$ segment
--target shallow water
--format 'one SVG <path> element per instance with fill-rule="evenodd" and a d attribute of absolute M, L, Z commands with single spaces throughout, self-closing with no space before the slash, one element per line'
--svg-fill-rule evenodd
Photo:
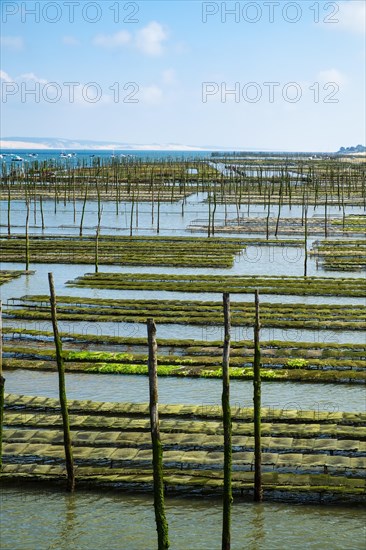
<path fill-rule="evenodd" d="M 262 382 L 262 406 L 274 409 L 292 409 L 337 412 L 337 411 L 362 412 L 366 407 L 366 394 L 363 386 L 339 384 L 299 384 L 292 382 Z M 67 373 L 66 380 L 68 399 L 120 402 L 148 402 L 149 398 L 148 377 L 141 375 L 102 375 L 75 373 Z M 159 403 L 176 404 L 181 403 L 208 406 L 221 406 L 222 381 L 218 379 L 192 379 L 168 377 L 159 377 Z M 6 383 L 5 387 L 7 393 L 44 396 L 58 398 L 57 373 L 28 371 L 19 369 L 5 372 Z M 230 386 L 231 402 L 232 406 L 253 407 L 253 381 L 231 380 Z"/>
<path fill-rule="evenodd" d="M 181 202 L 162 202 L 160 206 L 160 234 L 165 236 L 170 235 L 187 235 L 186 229 L 190 224 L 205 225 L 208 221 L 208 212 L 207 193 L 195 192 Z M 67 202 L 65 206 L 61 198 L 54 213 L 54 200 L 43 200 L 43 208 L 45 227 L 44 234 L 78 234 L 80 224 L 83 201 L 75 201 L 75 216 L 73 202 Z M 103 211 L 101 223 L 101 234 L 109 234 L 128 235 L 130 230 L 131 216 L 131 202 L 127 201 L 120 202 L 118 215 L 114 201 L 103 202 Z M 152 218 L 152 202 L 136 202 L 134 208 L 133 234 L 146 235 L 156 234 L 157 228 L 157 202 L 154 206 L 154 222 Z M 25 223 L 26 208 L 24 200 L 13 200 L 11 207 L 11 223 L 13 227 L 12 233 L 21 233 Z M 98 206 L 97 201 L 89 201 L 86 208 L 83 223 L 83 234 L 95 234 L 95 230 L 98 220 Z M 215 224 L 218 228 L 228 220 L 237 218 L 237 209 L 235 204 L 217 204 L 215 215 Z M 267 217 L 268 211 L 264 204 L 246 204 L 244 195 L 243 202 L 239 211 L 239 216 L 258 218 Z M 32 202 L 30 210 L 29 228 L 31 233 L 42 234 L 40 208 L 38 203 L 35 216 Z M 297 218 L 302 216 L 302 206 L 298 205 L 281 205 L 281 218 Z M 7 201 L 3 199 L 0 203 L 0 233 L 7 233 Z M 320 219 L 324 214 L 324 206 L 309 207 L 308 216 Z M 328 217 L 342 217 L 342 210 L 337 206 L 328 205 L 327 212 Z M 346 206 L 346 214 L 365 214 L 364 208 L 356 206 Z M 270 212 L 271 217 L 278 217 L 278 205 L 273 205 Z M 207 236 L 207 230 L 194 234 Z M 235 236 L 235 224 L 231 233 Z M 138 211 L 138 222 L 136 222 L 136 211 Z M 245 236 L 242 232 L 236 236 Z M 218 232 L 218 236 L 224 236 Z"/>
<path fill-rule="evenodd" d="M 74 495 L 43 487 L 23 485 L 18 488 L 3 486 L 0 495 L 1 518 L 0 547 L 9 550 L 43 550 L 60 549 L 95 550 L 104 548 L 110 550 L 149 550 L 156 547 L 156 535 L 151 496 L 133 495 L 116 492 L 79 491 Z M 361 508 L 310 506 L 266 503 L 261 505 L 236 500 L 233 507 L 232 550 L 258 550 L 309 549 L 356 550 L 365 548 L 365 528 Z M 262 384 L 262 405 L 275 409 L 295 409 L 336 412 L 341 411 L 365 411 L 365 392 L 363 386 L 328 384 L 305 384 L 268 382 Z M 167 498 L 167 512 L 172 550 L 212 550 L 220 547 L 222 506 L 219 500 Z M 2 300 L 29 294 L 48 294 L 47 272 L 53 271 L 57 294 L 94 297 L 156 299 L 160 298 L 209 300 L 221 298 L 219 294 L 111 291 L 65 287 L 65 282 L 94 269 L 89 265 L 30 265 L 37 272 L 33 275 L 23 276 L 1 287 Z M 135 273 L 285 275 L 303 275 L 303 254 L 301 237 L 298 247 L 248 246 L 244 252 L 236 257 L 232 269 L 178 269 L 168 268 L 100 266 L 100 270 Z M 68 373 L 66 377 L 68 399 L 148 402 L 148 380 L 146 376 L 96 375 Z M 161 403 L 180 403 L 219 406 L 221 398 L 221 380 L 159 378 L 159 399 Z M 182 211 L 182 202 L 160 204 L 160 235 L 188 235 L 187 228 L 192 222 L 206 224 L 208 215 L 207 193 L 198 193 L 185 199 Z M 57 373 L 17 370 L 5 372 L 6 392 L 58 397 Z M 59 201 L 55 215 L 53 201 L 44 201 L 45 234 L 78 234 L 83 201 L 76 201 L 76 213 L 74 221 L 73 204 Z M 345 331 L 340 332 L 264 329 L 262 339 L 294 340 L 316 342 L 364 342 L 364 333 Z M 84 323 L 62 322 L 59 329 L 71 332 L 146 337 L 146 327 L 142 324 Z M 114 202 L 104 203 L 101 234 L 129 235 L 131 203 L 125 201 L 119 205 L 119 216 Z M 158 336 L 168 338 L 223 339 L 222 327 L 196 327 L 180 325 L 159 325 Z M 362 299 L 325 297 L 261 296 L 262 301 L 277 303 L 318 303 L 354 304 L 365 303 Z M 151 203 L 138 203 L 139 223 L 133 223 L 133 235 L 156 235 L 157 204 L 152 222 Z M 252 407 L 253 382 L 233 380 L 231 384 L 231 402 L 233 406 Z M 11 211 L 12 233 L 24 234 L 25 201 L 13 201 Z M 84 234 L 94 234 L 97 221 L 97 202 L 89 202 L 85 211 Z M 309 258 L 308 275 L 337 277 L 364 277 L 363 273 L 326 272 L 321 268 L 317 269 L 315 259 Z M 215 224 L 237 216 L 236 205 L 217 205 Z M 36 219 L 31 205 L 30 233 L 42 234 L 41 219 L 38 203 Z M 282 206 L 281 217 L 300 217 L 302 206 Z M 1 234 L 7 233 L 7 202 L 2 200 L 0 206 Z M 10 322 L 14 325 L 51 330 L 51 323 Z M 250 217 L 262 217 L 268 214 L 262 205 L 249 205 Z M 252 330 L 233 329 L 233 339 L 252 339 Z M 324 205 L 316 209 L 309 208 L 309 216 L 324 217 Z M 328 206 L 328 216 L 340 217 L 341 212 L 337 206 Z M 346 206 L 346 214 L 364 214 L 363 208 Z M 2 269 L 24 269 L 24 264 L 3 263 Z M 253 297 L 236 295 L 231 299 L 245 303 Z M 233 232 L 225 235 L 253 238 L 253 234 L 236 234 L 233 226 Z M 248 204 L 242 204 L 240 215 L 248 216 Z M 273 205 L 271 215 L 276 216 L 279 208 Z M 195 236 L 207 236 L 205 232 L 194 232 Z M 309 237 L 309 248 L 315 239 Z"/>
<path fill-rule="evenodd" d="M 120 492 L 99 492 L 79 490 L 72 496 L 60 490 L 33 485 L 20 488 L 6 486 L 2 489 L 1 502 L 1 547 L 8 550 L 95 550 L 103 548 L 110 550 L 150 550 L 157 547 L 152 495 L 132 495 Z M 279 550 L 294 548 L 314 550 L 329 548 L 336 550 L 352 549 L 357 550 L 364 548 L 365 532 L 362 510 L 358 507 L 330 507 L 288 504 L 266 503 L 258 505 L 238 499 L 233 504 L 232 525 L 232 550 Z M 171 548 L 175 550 L 211 550 L 221 547 L 222 504 L 218 499 L 167 497 L 166 508 Z"/>
<path fill-rule="evenodd" d="M 261 328 L 261 337 L 262 341 L 273 340 L 318 343 L 332 343 L 339 344 L 344 343 L 365 344 L 365 331 L 345 331 L 319 330 L 284 328 Z M 58 321 L 59 330 L 70 335 L 76 334 L 93 335 L 106 335 L 122 337 L 136 337 L 143 338 L 147 337 L 146 323 L 88 322 L 90 321 Z M 210 341 L 223 340 L 224 334 L 222 326 L 209 326 L 170 324 L 160 323 L 157 327 L 157 336 L 163 339 L 188 339 Z M 4 319 L 4 326 L 10 326 L 45 331 L 52 331 L 52 325 L 50 321 L 35 321 Z M 233 341 L 253 340 L 253 327 L 231 327 L 231 337 Z"/>

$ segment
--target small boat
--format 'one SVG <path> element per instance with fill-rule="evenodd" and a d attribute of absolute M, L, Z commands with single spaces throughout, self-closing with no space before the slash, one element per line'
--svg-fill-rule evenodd
<path fill-rule="evenodd" d="M 16 155 L 12 157 L 11 160 L 13 162 L 22 162 L 23 160 L 20 156 Z"/>

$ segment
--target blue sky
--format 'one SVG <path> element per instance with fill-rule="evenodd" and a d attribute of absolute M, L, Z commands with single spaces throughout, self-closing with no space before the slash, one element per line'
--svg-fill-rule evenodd
<path fill-rule="evenodd" d="M 38 137 L 49 136 L 163 146 L 172 143 L 193 146 L 270 150 L 334 151 L 340 147 L 365 142 L 365 3 L 361 0 L 348 0 L 337 2 L 297 1 L 250 2 L 150 1 L 125 2 L 110 0 L 98 1 L 19 2 L 3 0 L 1 4 L 2 17 L 1 58 L 1 136 Z"/>

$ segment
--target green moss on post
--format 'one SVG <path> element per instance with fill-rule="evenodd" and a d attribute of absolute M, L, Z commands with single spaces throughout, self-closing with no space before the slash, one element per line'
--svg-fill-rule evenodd
<path fill-rule="evenodd" d="M 5 384 L 5 380 L 2 375 L 2 303 L 0 300 L 0 470 L 2 465 L 2 450 L 3 428 L 3 420 L 4 400 Z"/>
<path fill-rule="evenodd" d="M 11 188 L 9 183 L 8 185 L 8 200 L 7 205 L 8 203 L 7 216 L 7 221 L 8 237 L 10 237 L 11 233 L 11 219 L 10 215 L 11 209 Z"/>
<path fill-rule="evenodd" d="M 95 243 L 95 273 L 98 273 L 99 269 L 99 239 L 100 231 L 101 219 L 103 211 L 103 206 L 100 210 L 100 203 L 98 203 L 98 222 L 96 230 Z"/>
<path fill-rule="evenodd" d="M 148 358 L 149 386 L 149 402 L 151 433 L 153 457 L 154 504 L 156 524 L 158 536 L 158 550 L 164 550 L 169 548 L 168 527 L 165 513 L 164 492 L 162 446 L 160 438 L 158 408 L 157 368 L 157 356 L 156 327 L 153 319 L 147 319 L 148 349 L 149 353 Z"/>
<path fill-rule="evenodd" d="M 48 273 L 50 296 L 51 312 L 53 329 L 56 352 L 56 360 L 58 369 L 59 385 L 59 395 L 61 410 L 63 425 L 64 442 L 67 476 L 67 487 L 68 491 L 73 492 L 75 488 L 75 478 L 73 458 L 68 411 L 67 406 L 67 402 L 65 382 L 64 365 L 62 354 L 62 345 L 58 330 L 57 322 L 56 301 L 53 278 L 53 273 Z"/>
<path fill-rule="evenodd" d="M 26 252 L 26 271 L 30 270 L 29 269 L 29 216 L 30 210 L 29 206 L 29 202 L 27 199 L 26 204 L 27 211 L 26 218 L 25 230 Z"/>
<path fill-rule="evenodd" d="M 81 218 L 79 232 L 79 236 L 82 236 L 83 230 L 83 223 L 85 211 L 86 204 L 88 192 L 88 187 L 86 187 L 83 204 Z"/>
<path fill-rule="evenodd" d="M 254 441 L 255 445 L 254 454 L 255 465 L 254 486 L 254 500 L 257 502 L 262 502 L 263 496 L 261 470 L 261 375 L 260 371 L 261 361 L 260 338 L 260 327 L 259 304 L 259 294 L 257 289 L 255 292 L 255 315 L 254 338 L 254 361 L 253 366 L 254 376 L 253 380 L 254 388 L 254 394 L 253 398 L 254 408 Z"/>
<path fill-rule="evenodd" d="M 39 199 L 40 201 L 40 210 L 41 216 L 42 232 L 45 228 L 44 218 L 43 207 L 43 203 L 42 196 L 41 194 Z"/>
<path fill-rule="evenodd" d="M 304 210 L 304 219 L 305 223 L 304 230 L 304 277 L 307 277 L 307 271 L 308 251 L 308 245 L 307 241 L 308 237 L 308 206 L 306 203 Z"/>
<path fill-rule="evenodd" d="M 224 327 L 225 333 L 223 350 L 222 373 L 223 384 L 222 399 L 223 428 L 224 432 L 224 476 L 223 499 L 223 517 L 222 540 L 222 550 L 229 550 L 231 546 L 231 509 L 233 500 L 232 495 L 232 431 L 230 400 L 230 378 L 229 373 L 230 351 L 230 341 L 231 337 L 230 332 L 231 325 L 230 318 L 230 297 L 229 293 L 223 293 Z"/>

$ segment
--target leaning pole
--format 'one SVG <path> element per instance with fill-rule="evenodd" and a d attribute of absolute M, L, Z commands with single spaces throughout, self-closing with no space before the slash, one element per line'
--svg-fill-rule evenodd
<path fill-rule="evenodd" d="M 223 498 L 223 515 L 222 538 L 222 550 L 230 550 L 231 546 L 231 523 L 232 493 L 232 427 L 230 401 L 230 379 L 229 372 L 231 328 L 230 309 L 230 297 L 229 293 L 223 293 L 224 324 L 224 341 L 223 350 L 222 373 L 223 384 L 222 395 L 222 408 L 223 420 L 224 442 L 224 475 Z"/>
<path fill-rule="evenodd" d="M 62 354 L 62 344 L 58 329 L 57 320 L 56 299 L 54 287 L 53 274 L 48 272 L 50 295 L 51 313 L 56 353 L 56 359 L 58 371 L 59 385 L 59 398 L 60 402 L 63 426 L 64 444 L 67 475 L 67 490 L 73 492 L 75 488 L 75 477 L 69 420 L 67 405 L 64 364 Z"/>
<path fill-rule="evenodd" d="M 261 467 L 261 375 L 260 371 L 261 361 L 260 338 L 260 329 L 259 302 L 259 294 L 257 289 L 255 292 L 255 313 L 254 336 L 254 361 L 253 365 L 254 377 L 253 376 L 254 392 L 253 400 L 254 406 L 254 441 L 255 445 L 254 454 L 255 471 L 254 476 L 254 501 L 261 502 L 263 498 Z"/>
<path fill-rule="evenodd" d="M 165 512 L 164 491 L 162 448 L 159 426 L 158 403 L 157 368 L 157 355 L 156 326 L 153 319 L 147 319 L 148 349 L 148 364 L 149 386 L 149 405 L 152 447 L 153 461 L 154 506 L 157 532 L 158 536 L 158 550 L 165 550 L 169 548 L 168 525 Z"/>

